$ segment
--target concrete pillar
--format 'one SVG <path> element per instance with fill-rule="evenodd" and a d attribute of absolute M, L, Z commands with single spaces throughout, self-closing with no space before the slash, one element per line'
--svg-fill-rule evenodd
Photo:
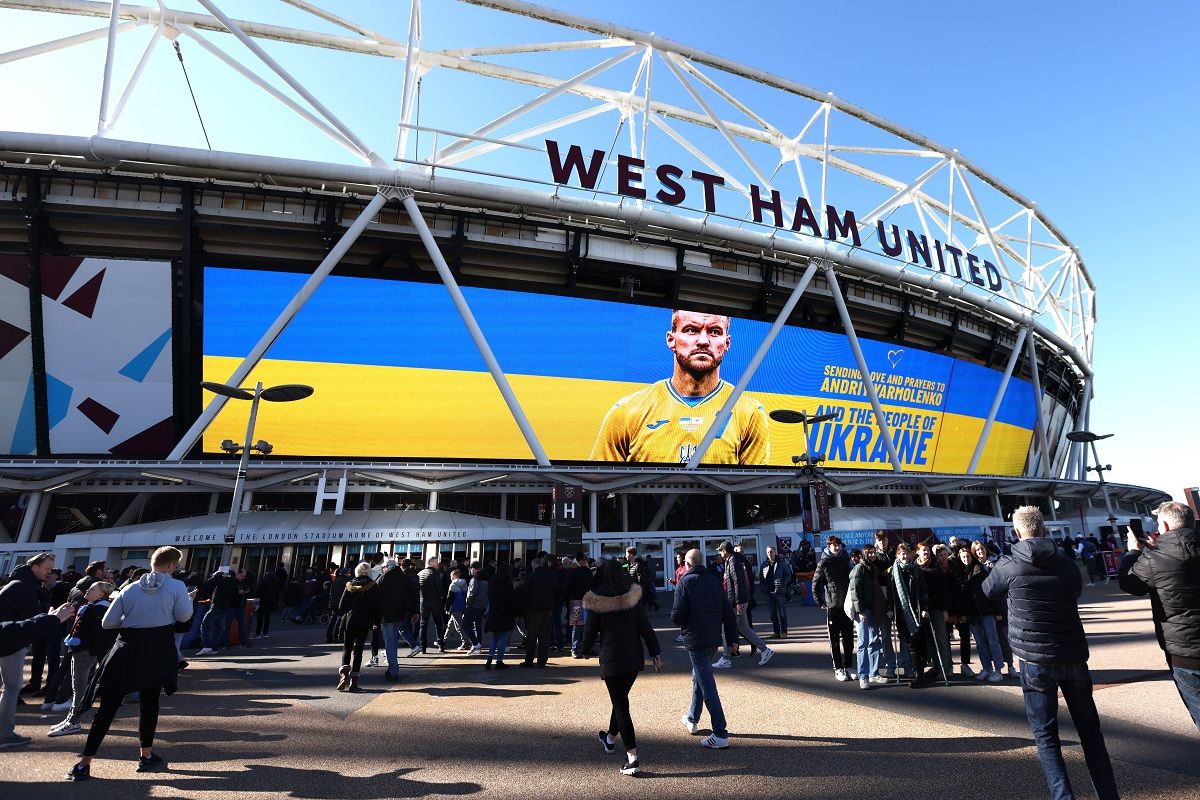
<path fill-rule="evenodd" d="M 725 513 L 726 521 L 726 529 L 732 531 L 734 528 L 734 513 L 733 508 L 732 493 L 726 492 L 724 495 Z"/>
<path fill-rule="evenodd" d="M 621 521 L 621 528 L 622 532 L 628 532 L 629 528 L 629 498 L 628 494 L 621 494 L 620 497 Z"/>
<path fill-rule="evenodd" d="M 1048 496 L 1049 518 L 1052 521 L 1058 521 L 1056 509 L 1056 504 L 1053 495 Z"/>
<path fill-rule="evenodd" d="M 992 494 L 992 503 L 994 516 L 998 518 L 1003 518 L 1003 514 L 999 491 L 995 490 Z"/>
<path fill-rule="evenodd" d="M 17 543 L 27 543 L 33 541 L 34 532 L 37 526 L 38 518 L 44 502 L 44 492 L 30 492 L 28 503 L 22 518 L 17 538 Z"/>
<path fill-rule="evenodd" d="M 843 500 L 841 492 L 834 492 L 833 496 L 834 504 L 834 508 L 843 508 Z"/>
<path fill-rule="evenodd" d="M 925 507 L 931 507 L 931 500 L 930 496 L 928 492 L 922 492 L 922 505 Z"/>
<path fill-rule="evenodd" d="M 438 491 L 429 491 L 428 508 L 429 511 L 435 511 L 439 509 L 437 507 L 438 503 Z"/>
<path fill-rule="evenodd" d="M 245 490 L 243 494 L 241 512 L 249 512 L 253 504 L 253 492 L 249 490 Z"/>
<path fill-rule="evenodd" d="M 589 511 L 588 530 L 593 534 L 597 532 L 598 524 L 598 495 L 595 491 L 588 494 L 589 504 Z"/>
<path fill-rule="evenodd" d="M 507 519 L 508 493 L 502 493 L 500 497 L 500 513 L 499 515 L 501 520 Z"/>
<path fill-rule="evenodd" d="M 208 514 L 216 514 L 219 501 L 219 493 L 214 492 L 209 495 Z"/>

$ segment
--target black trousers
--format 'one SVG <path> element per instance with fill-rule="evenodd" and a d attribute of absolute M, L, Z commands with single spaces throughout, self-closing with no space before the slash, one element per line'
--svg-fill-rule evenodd
<path fill-rule="evenodd" d="M 351 666 L 350 672 L 357 674 L 361 672 L 362 658 L 367 637 L 370 633 L 370 629 L 347 629 L 344 633 L 342 663 L 342 667 Z"/>
<path fill-rule="evenodd" d="M 525 662 L 530 663 L 536 658 L 538 664 L 546 664 L 549 656 L 551 637 L 553 609 L 541 609 L 527 612 L 525 616 L 526 624 L 525 655 Z"/>
<path fill-rule="evenodd" d="M 53 676 L 59 667 L 62 635 L 57 632 L 34 642 L 31 649 L 31 672 L 30 683 L 41 689 L 44 673 L 48 678 Z"/>
<path fill-rule="evenodd" d="M 268 635 L 270 629 L 271 617 L 275 610 L 274 604 L 270 605 L 264 602 L 260 606 L 257 613 L 257 619 L 255 625 L 255 635 Z"/>
<path fill-rule="evenodd" d="M 619 734 L 626 750 L 632 750 L 636 748 L 636 738 L 629 705 L 629 693 L 638 675 L 637 671 L 603 678 L 610 697 L 612 708 L 607 733 L 614 738 Z"/>
<path fill-rule="evenodd" d="M 834 669 L 844 669 L 850 672 L 857 672 L 856 663 L 854 656 L 854 637 L 853 624 L 840 607 L 831 607 L 827 607 L 827 617 L 830 651 Z M 839 640 L 841 645 L 839 654 Z"/>
<path fill-rule="evenodd" d="M 418 636 L 420 645 L 423 650 L 427 647 L 429 630 L 432 626 L 435 643 L 440 647 L 444 647 L 445 616 L 440 607 L 434 606 L 420 609 L 420 630 Z"/>
<path fill-rule="evenodd" d="M 88 735 L 82 754 L 86 756 L 94 756 L 97 752 L 124 700 L 124 694 L 105 694 L 100 696 L 100 703 Z M 139 734 L 141 747 L 146 748 L 152 747 L 159 715 L 159 697 L 161 689 L 143 690 L 139 692 L 140 715 L 139 720 Z"/>
<path fill-rule="evenodd" d="M 972 658 L 971 641 L 972 637 L 970 623 L 959 623 L 955 626 L 959 640 L 960 660 L 960 664 L 964 666 L 969 666 Z"/>

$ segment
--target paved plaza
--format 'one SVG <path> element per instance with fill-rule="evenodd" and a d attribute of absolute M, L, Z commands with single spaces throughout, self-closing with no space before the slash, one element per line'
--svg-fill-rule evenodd
<path fill-rule="evenodd" d="M 643 672 L 631 693 L 643 772 L 637 779 L 618 775 L 620 754 L 605 756 L 594 736 L 607 722 L 610 706 L 595 662 L 556 656 L 547 670 L 484 671 L 482 658 L 456 654 L 402 659 L 400 682 L 385 683 L 382 669 L 364 669 L 364 693 L 353 695 L 334 691 L 341 646 L 326 645 L 317 626 L 278 625 L 270 638 L 211 658 L 192 658 L 177 695 L 165 699 L 156 750 L 171 764 L 168 773 L 136 775 L 136 706 L 125 706 L 92 768 L 93 781 L 68 788 L 62 782 L 84 737 L 46 738 L 46 729 L 56 720 L 27 705 L 18 712 L 18 732 L 35 738 L 25 749 L 0 753 L 0 799 L 46 798 L 48 792 L 100 798 L 397 798 L 468 795 L 483 798 L 665 797 L 834 798 L 954 797 L 1004 800 L 1048 797 L 1015 680 L 1000 685 L 958 684 L 915 691 L 894 684 L 865 691 L 832 678 L 822 616 L 818 609 L 791 604 L 792 637 L 765 668 L 744 657 L 717 677 L 732 736 L 729 750 L 708 752 L 679 723 L 691 690 L 686 657 L 664 612 L 653 616 L 664 651 L 664 673 Z M 1121 595 L 1114 584 L 1086 590 L 1081 606 L 1091 646 L 1095 695 L 1123 798 L 1196 800 L 1200 793 L 1200 740 L 1168 676 L 1149 621 L 1149 601 Z M 1092 796 L 1075 731 L 1064 719 L 1067 764 L 1080 797 Z"/>

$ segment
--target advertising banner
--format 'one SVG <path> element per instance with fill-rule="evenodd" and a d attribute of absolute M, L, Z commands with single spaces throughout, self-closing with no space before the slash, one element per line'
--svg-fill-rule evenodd
<path fill-rule="evenodd" d="M 258 416 L 258 431 L 282 454 L 359 457 L 532 460 L 528 447 L 442 285 L 331 276 L 279 338 L 247 382 L 311 384 L 317 392 L 304 401 L 273 406 Z M 552 460 L 681 464 L 692 457 L 770 326 L 767 322 L 606 301 L 469 287 L 463 291 L 540 442 Z M 792 456 L 807 451 L 826 456 L 825 467 L 888 469 L 888 454 L 847 338 L 835 333 L 787 326 L 776 341 L 702 460 L 704 464 L 791 466 Z M 1001 376 L 998 371 L 936 353 L 863 338 L 860 342 L 894 442 L 906 471 L 962 472 L 966 469 Z M 224 382 L 304 281 L 306 275 L 208 267 L 205 273 L 204 379 Z M 1021 474 L 1031 439 L 1035 407 L 1030 384 L 1014 378 L 1010 383 L 978 470 L 983 474 Z M 246 409 L 230 403 L 205 434 L 206 452 L 244 430 Z M 807 445 L 800 426 L 772 423 L 768 412 L 783 408 L 837 416 L 810 428 Z"/>

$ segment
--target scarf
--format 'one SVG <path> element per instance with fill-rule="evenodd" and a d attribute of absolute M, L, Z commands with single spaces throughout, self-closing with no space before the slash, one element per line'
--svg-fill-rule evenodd
<path fill-rule="evenodd" d="M 905 623 L 911 636 L 915 636 L 919 629 L 919 623 L 914 612 L 909 592 L 909 582 L 912 578 L 915 568 L 914 562 L 903 563 L 897 559 L 893 566 L 893 581 L 903 614 Z"/>

